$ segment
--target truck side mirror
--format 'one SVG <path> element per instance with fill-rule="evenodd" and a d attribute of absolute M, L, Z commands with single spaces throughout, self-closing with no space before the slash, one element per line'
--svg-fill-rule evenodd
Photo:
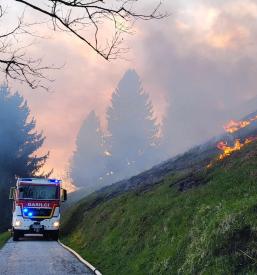
<path fill-rule="evenodd" d="M 16 187 L 11 187 L 10 189 L 9 196 L 10 201 L 11 200 L 15 199 Z"/>
<path fill-rule="evenodd" d="M 62 202 L 66 201 L 67 199 L 67 190 L 66 189 L 62 189 L 62 194 L 61 198 Z"/>

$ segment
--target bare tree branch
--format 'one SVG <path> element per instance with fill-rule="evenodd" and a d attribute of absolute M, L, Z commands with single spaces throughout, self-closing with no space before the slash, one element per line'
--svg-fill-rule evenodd
<path fill-rule="evenodd" d="M 5 73 L 7 84 L 8 82 L 8 78 L 21 81 L 26 83 L 33 89 L 40 87 L 46 89 L 48 88 L 42 84 L 41 85 L 41 80 L 45 79 L 49 81 L 51 79 L 47 78 L 44 74 L 44 71 L 51 69 L 50 67 L 46 67 L 40 66 L 41 62 L 41 60 L 40 59 L 36 60 L 31 60 L 25 59 L 23 54 L 22 54 L 17 55 L 15 52 L 12 57 L 6 60 L 2 59 L 0 59 L 1 69 L 1 71 Z"/>
<path fill-rule="evenodd" d="M 133 21 L 139 19 L 143 20 L 160 19 L 167 15 L 159 12 L 161 4 L 161 1 L 150 14 L 142 14 L 133 10 L 133 5 L 141 0 L 112 1 L 114 5 L 107 4 L 102 0 L 97 0 L 93 1 L 83 0 L 78 1 L 74 0 L 53 0 L 41 1 L 48 4 L 48 9 L 41 5 L 35 3 L 37 1 L 15 0 L 15 1 L 23 4 L 43 14 L 52 19 L 54 29 L 61 29 L 69 32 L 81 40 L 85 43 L 106 60 L 108 60 L 113 57 L 113 53 L 117 53 L 117 46 L 121 44 L 122 38 L 121 34 L 126 28 L 122 29 L 117 26 L 127 23 L 129 29 L 129 24 Z M 104 19 L 113 23 L 114 35 L 102 49 L 99 43 L 99 31 L 101 24 L 101 19 Z M 89 39 L 89 33 L 84 34 L 79 31 L 80 27 L 83 31 L 86 26 L 94 26 L 94 32 L 93 39 Z M 116 23 L 121 20 L 120 24 Z"/>
<path fill-rule="evenodd" d="M 137 11 L 136 4 L 141 3 L 143 0 L 62 0 L 12 0 L 33 10 L 48 20 L 51 20 L 54 31 L 60 31 L 69 33 L 84 43 L 106 60 L 110 60 L 118 57 L 127 50 L 122 47 L 123 38 L 123 34 L 130 33 L 130 28 L 137 19 L 143 20 L 160 19 L 167 15 L 160 12 L 161 1 L 149 14 L 144 14 Z M 24 13 L 18 20 L 17 25 L 3 33 L 0 33 L 0 71 L 4 72 L 7 78 L 15 79 L 26 83 L 32 88 L 42 87 L 41 81 L 46 79 L 44 72 L 51 68 L 46 66 L 41 66 L 41 59 L 32 60 L 31 58 L 26 57 L 25 51 L 21 51 L 21 47 L 15 48 L 19 41 L 17 37 L 22 34 L 35 36 L 30 30 L 32 25 L 30 24 L 24 24 Z M 5 11 L 0 4 L 0 19 L 4 17 Z"/>
<path fill-rule="evenodd" d="M 47 66 L 41 66 L 41 58 L 33 59 L 26 55 L 26 50 L 34 43 L 27 44 L 21 43 L 22 38 L 26 35 L 30 37 L 41 37 L 38 35 L 33 33 L 31 29 L 32 26 L 37 25 L 37 23 L 27 24 L 23 24 L 24 14 L 23 12 L 21 16 L 18 20 L 17 25 L 8 30 L 4 33 L 0 34 L 0 71 L 4 74 L 7 84 L 9 79 L 13 79 L 27 84 L 33 89 L 40 87 L 45 89 L 49 89 L 42 83 L 43 80 L 50 81 L 52 80 L 47 77 L 45 73 L 51 69 L 58 69 L 53 67 Z M 0 5 L 0 20 L 5 13 Z"/>

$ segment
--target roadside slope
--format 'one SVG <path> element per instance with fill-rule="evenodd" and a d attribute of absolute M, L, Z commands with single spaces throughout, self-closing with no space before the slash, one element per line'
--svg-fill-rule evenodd
<path fill-rule="evenodd" d="M 3 232 L 5 233 L 0 233 L 0 250 L 6 242 L 7 242 L 10 237 L 10 233 L 8 232 Z"/>
<path fill-rule="evenodd" d="M 257 207 L 257 143 L 253 142 L 223 161 L 215 164 L 211 169 L 195 170 L 195 172 L 184 170 L 168 173 L 158 184 L 145 189 L 136 188 L 128 192 L 107 200 L 101 198 L 97 201 L 97 194 L 88 197 L 68 211 L 65 216 L 63 230 L 63 241 L 93 263 L 105 274 L 178 274 L 193 274 L 197 273 L 214 274 L 257 274 L 256 262 L 257 258 L 257 221 L 256 217 Z"/>

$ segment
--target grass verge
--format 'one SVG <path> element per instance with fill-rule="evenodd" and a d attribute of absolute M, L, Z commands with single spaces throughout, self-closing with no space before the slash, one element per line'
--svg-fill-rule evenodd
<path fill-rule="evenodd" d="M 135 275 L 154 274 L 257 274 L 257 143 L 253 143 L 223 161 L 218 163 L 201 175 L 204 184 L 195 187 L 184 192 L 180 192 L 175 184 L 181 175 L 176 173 L 166 177 L 161 184 L 150 190 L 141 192 L 135 191 L 127 193 L 108 201 L 104 202 L 89 210 L 87 197 L 65 214 L 62 241 L 74 249 L 106 275 L 131 274 Z"/>
<path fill-rule="evenodd" d="M 0 233 L 0 250 L 2 248 L 7 241 L 11 236 L 9 232 L 3 232 L 5 233 Z"/>

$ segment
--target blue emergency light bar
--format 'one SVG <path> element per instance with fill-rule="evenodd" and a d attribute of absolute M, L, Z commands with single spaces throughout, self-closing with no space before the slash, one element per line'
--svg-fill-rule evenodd
<path fill-rule="evenodd" d="M 27 217 L 25 216 L 30 217 L 34 216 L 33 215 L 33 212 L 30 211 L 30 213 L 28 208 L 24 208 L 23 211 L 24 216 Z"/>
<path fill-rule="evenodd" d="M 37 178 L 20 178 L 19 181 L 22 182 L 40 183 L 48 183 L 46 182 L 58 184 L 62 182 L 61 180 L 57 179 L 53 179 Z"/>
<path fill-rule="evenodd" d="M 49 182 L 54 183 L 60 183 L 61 181 L 62 180 L 54 179 L 48 179 Z"/>

